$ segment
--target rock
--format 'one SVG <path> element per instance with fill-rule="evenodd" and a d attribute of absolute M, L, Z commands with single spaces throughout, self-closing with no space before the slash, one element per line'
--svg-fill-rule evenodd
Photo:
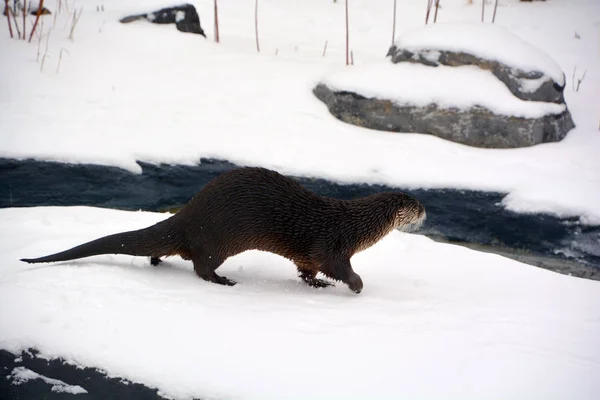
<path fill-rule="evenodd" d="M 522 100 L 564 103 L 563 91 L 565 85 L 560 85 L 551 78 L 542 72 L 533 70 L 527 71 L 510 67 L 500 62 L 486 59 L 468 53 L 439 50 L 425 49 L 414 51 L 398 48 L 394 45 L 387 51 L 393 63 L 408 62 L 419 63 L 433 67 L 441 65 L 452 66 L 474 65 L 482 69 L 491 71 L 499 80 L 503 82 L 514 95 Z"/>
<path fill-rule="evenodd" d="M 163 8 L 153 12 L 142 14 L 131 15 L 120 19 L 120 23 L 129 23 L 137 20 L 144 19 L 157 24 L 169 24 L 174 23 L 179 31 L 199 34 L 206 37 L 204 32 L 200 25 L 200 21 L 199 16 L 194 6 L 190 4 L 184 4 L 182 5 Z"/>
<path fill-rule="evenodd" d="M 313 91 L 317 98 L 324 102 L 335 117 L 347 123 L 367 128 L 387 131 L 413 133 L 425 133 L 466 145 L 487 148 L 514 148 L 531 146 L 540 143 L 561 141 L 574 124 L 566 106 L 563 113 L 546 115 L 538 118 L 522 118 L 495 114 L 486 108 L 477 106 L 465 111 L 455 108 L 441 108 L 434 104 L 430 104 L 424 107 L 398 104 L 389 100 L 365 97 L 348 91 L 334 91 L 324 84 L 319 84 Z"/>

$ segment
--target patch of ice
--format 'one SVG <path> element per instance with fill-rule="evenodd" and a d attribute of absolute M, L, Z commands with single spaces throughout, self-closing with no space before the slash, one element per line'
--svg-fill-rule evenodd
<path fill-rule="evenodd" d="M 62 381 L 44 376 L 24 367 L 15 367 L 11 374 L 14 385 L 19 385 L 31 380 L 40 379 L 52 386 L 51 391 L 59 393 L 82 394 L 89 393 L 83 387 L 76 385 L 70 385 Z"/>

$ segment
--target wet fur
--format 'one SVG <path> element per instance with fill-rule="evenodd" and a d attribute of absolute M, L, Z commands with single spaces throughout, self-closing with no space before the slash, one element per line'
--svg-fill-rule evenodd
<path fill-rule="evenodd" d="M 311 286 L 323 287 L 331 284 L 315 277 L 319 272 L 332 279 L 344 282 L 357 294 L 363 289 L 362 279 L 351 269 L 350 258 L 356 253 L 373 245 L 392 230 L 420 224 L 425 219 L 425 209 L 416 199 L 401 193 L 387 192 L 348 201 L 322 197 L 307 190 L 295 181 L 276 172 L 261 168 L 239 168 L 223 174 L 211 181 L 190 200 L 177 214 L 148 228 L 106 236 L 59 253 L 35 259 L 22 259 L 29 263 L 62 261 L 102 254 L 125 254 L 151 257 L 153 266 L 159 263 L 159 257 L 178 255 L 193 262 L 196 274 L 204 280 L 225 285 L 235 285 L 233 281 L 215 274 L 215 270 L 228 258 L 247 250 L 256 249 L 275 253 L 293 261 L 302 279 Z"/>

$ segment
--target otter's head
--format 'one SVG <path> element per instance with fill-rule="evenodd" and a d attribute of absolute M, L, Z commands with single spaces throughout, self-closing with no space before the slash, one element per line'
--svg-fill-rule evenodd
<path fill-rule="evenodd" d="M 425 207 L 416 199 L 408 195 L 401 193 L 397 193 L 394 195 L 395 215 L 395 228 L 405 232 L 417 230 L 422 224 L 426 217 Z"/>

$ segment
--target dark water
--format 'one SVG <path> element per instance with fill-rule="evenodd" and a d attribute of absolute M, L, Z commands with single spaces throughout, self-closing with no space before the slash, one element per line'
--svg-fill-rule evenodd
<path fill-rule="evenodd" d="M 425 190 L 421 189 L 411 190 L 380 185 L 356 184 L 344 185 L 320 179 L 296 178 L 302 185 L 321 195 L 343 199 L 350 199 L 388 190 L 401 190 L 419 199 L 427 208 L 427 219 L 419 233 L 452 242 L 481 244 L 490 252 L 497 248 L 504 253 L 517 253 L 564 261 L 566 265 L 573 265 L 572 272 L 568 267 L 566 272 L 574 275 L 600 279 L 600 226 L 585 226 L 578 223 L 577 218 L 563 219 L 543 214 L 517 214 L 498 206 L 505 194 L 501 193 L 446 189 Z M 203 159 L 198 166 L 179 166 L 139 163 L 143 170 L 143 174 L 133 174 L 118 168 L 93 165 L 76 165 L 28 160 L 20 161 L 0 158 L 0 207 L 58 206 L 86 205 L 131 210 L 163 211 L 184 204 L 211 179 L 236 166 L 225 161 Z"/>
<path fill-rule="evenodd" d="M 578 223 L 576 218 L 563 219 L 543 214 L 522 215 L 507 211 L 498 205 L 505 194 L 451 189 L 416 190 L 364 184 L 343 185 L 320 179 L 296 178 L 304 186 L 321 195 L 344 199 L 350 199 L 388 190 L 401 190 L 419 199 L 426 206 L 428 218 L 419 232 L 439 240 L 453 242 L 504 255 L 559 272 L 594 279 L 600 279 L 600 226 L 584 226 Z M 184 204 L 211 179 L 236 166 L 225 161 L 203 160 L 199 166 L 176 166 L 139 163 L 143 170 L 143 174 L 133 174 L 118 168 L 93 165 L 76 165 L 28 160 L 20 161 L 0 158 L 0 207 L 59 206 L 86 205 L 131 210 L 164 211 Z M 22 354 L 18 362 L 16 356 L 0 349 L 0 399 L 160 399 L 155 389 L 114 378 L 108 378 L 102 372 L 88 368 L 78 368 L 58 360 L 47 361 L 36 356 L 34 351 Z M 85 388 L 89 393 L 82 396 L 51 392 L 51 386 L 40 380 L 33 380 L 18 386 L 12 385 L 12 380 L 7 378 L 15 366 L 24 366 L 42 375 Z"/>

